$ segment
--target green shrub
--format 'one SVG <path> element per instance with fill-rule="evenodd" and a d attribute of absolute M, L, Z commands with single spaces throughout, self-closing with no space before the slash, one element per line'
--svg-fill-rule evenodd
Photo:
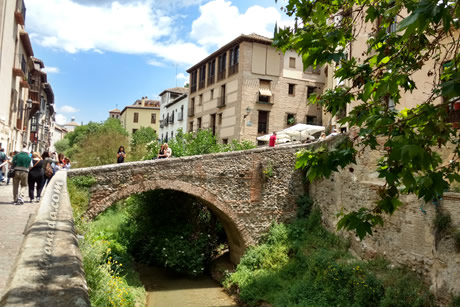
<path fill-rule="evenodd" d="M 86 188 L 90 188 L 92 186 L 97 182 L 96 178 L 95 178 L 91 176 L 76 176 L 69 179 L 68 180 L 78 187 Z"/>
<path fill-rule="evenodd" d="M 299 207 L 298 219 L 289 224 L 274 224 L 268 235 L 261 244 L 248 249 L 234 273 L 228 276 L 224 282 L 224 286 L 230 289 L 238 288 L 240 299 L 250 306 L 258 306 L 264 302 L 274 306 L 433 306 L 433 297 L 420 279 L 413 273 L 403 269 L 389 269 L 388 262 L 381 258 L 368 262 L 355 260 L 347 251 L 349 242 L 325 230 L 321 223 L 321 215 L 319 209 L 312 209 L 313 203 L 309 198 L 305 197 L 298 201 Z"/>

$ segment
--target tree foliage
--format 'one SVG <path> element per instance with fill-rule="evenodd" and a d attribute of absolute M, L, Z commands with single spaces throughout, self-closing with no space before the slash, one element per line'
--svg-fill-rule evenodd
<path fill-rule="evenodd" d="M 158 137 L 154 129 L 150 127 L 142 127 L 131 135 L 130 150 L 129 156 L 127 157 L 129 161 L 134 161 L 141 160 L 148 152 L 147 145 L 153 141 L 157 141 Z"/>
<path fill-rule="evenodd" d="M 216 138 L 210 130 L 201 129 L 196 132 L 189 132 L 185 133 L 179 128 L 174 138 L 169 141 L 168 145 L 171 149 L 174 157 L 190 156 L 194 155 L 207 154 L 219 152 L 225 152 L 242 150 L 255 148 L 255 145 L 249 141 L 240 141 L 234 140 L 229 144 L 218 144 Z M 157 141 L 153 141 L 147 145 L 149 153 L 144 157 L 147 159 L 151 159 L 156 157 L 159 151 L 161 144 Z"/>
<path fill-rule="evenodd" d="M 327 0 L 321 1 L 289 0 L 284 9 L 287 15 L 295 17 L 296 23 L 293 28 L 275 29 L 274 45 L 284 51 L 295 50 L 302 58 L 304 67 L 330 64 L 335 67 L 334 78 L 342 80 L 345 85 L 326 90 L 323 94 L 313 96 L 309 102 L 320 105 L 333 116 L 345 112 L 352 102 L 356 106 L 339 122 L 358 128 L 358 135 L 338 150 L 329 150 L 322 148 L 315 152 L 309 151 L 298 154 L 298 167 L 307 167 L 307 175 L 310 180 L 327 177 L 334 171 L 354 161 L 349 155 L 358 144 L 361 149 L 380 149 L 384 154 L 378 162 L 378 174 L 386 183 L 379 191 L 380 199 L 373 208 L 362 208 L 342 216 L 337 227 L 355 231 L 360 238 L 372 233 L 372 227 L 382 222 L 381 214 L 392 214 L 401 204 L 398 197 L 403 193 L 413 193 L 425 201 L 437 200 L 452 183 L 460 181 L 460 149 L 459 132 L 448 121 L 449 112 L 460 95 L 460 6 L 457 1 L 437 0 L 353 0 Z M 413 108 L 397 111 L 389 106 L 389 99 L 398 105 L 402 97 L 422 86 L 414 81 L 414 75 L 433 82 L 431 91 L 424 101 Z M 367 50 L 358 57 L 350 53 L 350 45 L 356 42 L 363 29 L 357 25 L 365 23 L 372 24 L 373 28 L 366 42 Z M 448 161 L 443 161 L 439 152 L 449 150 L 451 154 Z M 401 22 L 391 31 L 395 18 Z"/>
<path fill-rule="evenodd" d="M 74 162 L 72 166 L 85 167 L 116 163 L 116 154 L 120 145 L 125 146 L 128 142 L 128 133 L 121 125 L 119 119 L 110 118 L 105 121 L 100 123 L 91 122 L 86 125 L 82 125 L 75 128 L 76 129 L 66 135 L 64 141 L 68 143 L 69 148 L 64 152 Z"/>

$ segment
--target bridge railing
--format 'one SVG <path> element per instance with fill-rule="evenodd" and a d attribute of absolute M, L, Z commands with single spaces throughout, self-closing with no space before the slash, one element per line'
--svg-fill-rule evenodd
<path fill-rule="evenodd" d="M 17 258 L 15 267 L 12 272 L 4 295 L 0 301 L 0 306 L 90 306 L 87 287 L 83 268 L 82 259 L 74 228 L 72 209 L 67 189 L 67 171 L 58 171 L 47 186 L 39 208 L 35 216 L 30 219 L 25 231 L 25 235 L 20 252 Z"/>

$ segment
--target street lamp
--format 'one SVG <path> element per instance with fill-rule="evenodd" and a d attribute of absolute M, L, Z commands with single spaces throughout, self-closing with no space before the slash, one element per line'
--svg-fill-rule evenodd
<path fill-rule="evenodd" d="M 33 102 L 30 98 L 26 101 L 27 105 L 27 109 L 32 109 Z"/>

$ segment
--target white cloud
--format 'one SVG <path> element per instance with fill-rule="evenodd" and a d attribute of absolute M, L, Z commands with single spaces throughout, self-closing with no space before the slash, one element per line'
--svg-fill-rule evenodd
<path fill-rule="evenodd" d="M 201 16 L 194 20 L 190 30 L 182 24 L 187 17 L 178 8 L 201 4 L 207 0 L 133 0 L 102 0 L 98 1 L 86 0 L 26 0 L 27 12 L 27 25 L 32 41 L 42 46 L 71 53 L 89 51 L 98 53 L 111 52 L 130 54 L 146 54 L 156 57 L 148 63 L 158 66 L 160 62 L 168 62 L 184 65 L 194 64 L 207 56 L 211 50 L 230 41 L 242 33 L 248 34 L 254 32 L 271 38 L 275 22 L 280 26 L 284 23 L 278 10 L 273 7 L 252 6 L 246 12 L 242 12 L 229 0 L 212 0 L 200 7 Z M 186 40 L 192 38 L 193 42 Z"/>
<path fill-rule="evenodd" d="M 189 80 L 189 76 L 183 73 L 179 73 L 176 75 L 176 79 L 181 80 L 187 81 Z"/>
<path fill-rule="evenodd" d="M 280 26 L 292 23 L 287 17 L 283 19 L 280 12 L 274 7 L 265 8 L 257 5 L 249 7 L 245 13 L 240 13 L 238 7 L 232 5 L 231 1 L 219 0 L 213 0 L 201 6 L 200 9 L 201 15 L 192 23 L 192 30 L 190 34 L 193 39 L 197 40 L 200 45 L 208 47 L 215 46 L 219 47 L 229 42 L 241 34 L 247 34 L 254 33 L 271 38 L 273 34 L 275 22 Z"/>
<path fill-rule="evenodd" d="M 56 123 L 60 125 L 65 125 L 68 121 L 67 117 L 61 114 L 56 114 L 55 117 Z"/>
<path fill-rule="evenodd" d="M 48 74 L 57 73 L 61 72 L 60 71 L 58 67 L 52 67 L 46 66 L 46 67 L 42 69 L 42 71 Z"/>
<path fill-rule="evenodd" d="M 160 67 L 166 67 L 166 64 L 163 62 L 155 59 L 151 59 L 147 61 L 148 65 Z"/>
<path fill-rule="evenodd" d="M 71 106 L 65 105 L 61 107 L 60 106 L 59 111 L 62 113 L 75 113 L 79 111 L 75 108 Z"/>

